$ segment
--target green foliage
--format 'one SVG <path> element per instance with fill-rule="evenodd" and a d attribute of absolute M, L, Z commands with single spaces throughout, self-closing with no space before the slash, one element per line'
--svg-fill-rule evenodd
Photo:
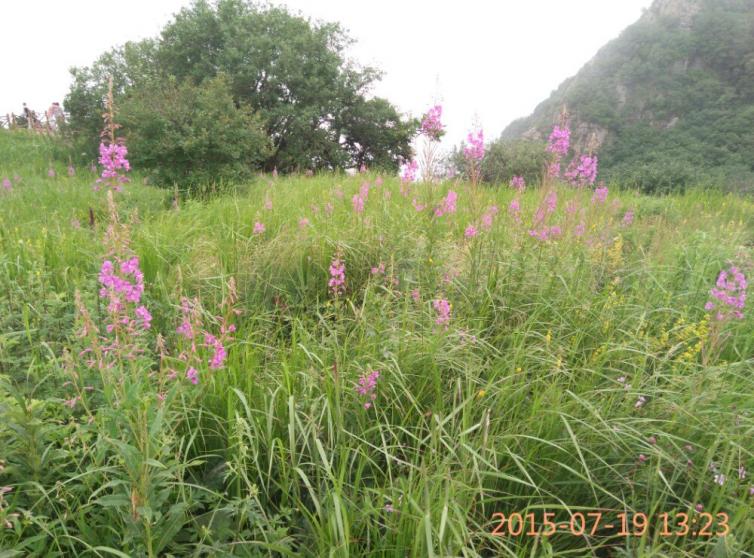
<path fill-rule="evenodd" d="M 368 88 L 381 76 L 374 68 L 359 68 L 343 54 L 351 40 L 337 24 L 315 23 L 276 7 L 261 7 L 243 0 L 220 0 L 215 4 L 200 0 L 183 10 L 163 29 L 159 39 L 127 44 L 102 56 L 89 68 L 73 69 L 74 82 L 64 104 L 71 115 L 70 133 L 83 150 L 92 154 L 108 75 L 115 76 L 116 108 L 134 94 L 144 106 L 163 106 L 171 100 L 153 98 L 166 92 L 154 84 L 174 76 L 178 85 L 202 86 L 203 82 L 224 74 L 241 121 L 249 109 L 262 125 L 272 147 L 262 160 L 254 162 L 250 169 L 290 171 L 336 169 L 366 165 L 394 169 L 410 154 L 410 142 L 416 130 L 416 121 L 403 119 L 393 106 L 384 99 L 367 99 Z M 212 172 L 210 159 L 195 156 L 189 172 L 194 183 Z M 130 134 L 151 135 L 138 128 L 146 123 L 143 117 L 123 128 L 128 142 Z M 140 153 L 143 143 L 131 150 L 143 161 L 152 161 L 149 153 Z M 182 118 L 205 120 L 207 116 L 191 113 L 186 106 Z M 241 148 L 244 152 L 259 151 L 256 145 Z M 237 160 L 238 153 L 228 153 L 223 158 Z"/>
<path fill-rule="evenodd" d="M 599 151 L 601 177 L 614 181 L 640 185 L 644 191 L 665 191 L 678 185 L 721 179 L 742 189 L 754 189 L 754 89 L 754 0 L 695 0 L 669 5 L 681 13 L 663 13 L 658 2 L 637 22 L 600 50 L 590 63 L 566 81 L 528 117 L 514 122 L 503 133 L 503 138 L 515 138 L 532 132 L 545 139 L 564 104 L 570 112 L 574 144 L 582 150 L 595 129 L 607 132 L 607 139 Z"/>
<path fill-rule="evenodd" d="M 258 167 L 269 154 L 271 147 L 260 120 L 248 107 L 235 105 L 226 77 L 221 74 L 198 85 L 185 81 L 179 84 L 173 79 L 147 82 L 131 89 L 120 105 L 119 118 L 125 129 L 130 130 L 128 147 L 133 154 L 129 160 L 135 168 L 153 169 L 157 182 L 167 184 L 176 183 L 187 189 L 200 184 L 206 184 L 221 180 L 239 181 L 250 176 L 251 170 Z"/>
<path fill-rule="evenodd" d="M 591 192 L 556 185 L 559 206 L 549 218 L 564 231 L 562 237 L 542 244 L 527 233 L 543 192 L 470 187 L 467 183 L 412 185 L 412 197 L 402 196 L 399 180 L 387 178 L 377 187 L 376 174 L 285 177 L 250 185 L 239 193 L 169 205 L 169 193 L 140 184 L 139 175 L 116 197 L 121 221 L 131 224 L 131 244 L 145 275 L 144 301 L 155 318 L 136 358 L 122 359 L 111 375 L 70 364 L 85 346 L 71 294 L 79 290 L 95 322 L 102 324 L 97 278 L 109 222 L 104 193 L 91 191 L 94 175 L 81 168 L 70 178 L 61 164 L 56 178 L 46 176 L 52 146 L 32 134 L 0 132 L 0 176 L 22 176 L 11 192 L 0 192 L 0 461 L 0 487 L 10 486 L 0 502 L 0 553 L 23 556 L 526 556 L 589 556 L 616 553 L 616 543 L 630 556 L 745 556 L 754 546 L 754 514 L 749 493 L 754 462 L 751 433 L 754 428 L 754 315 L 747 304 L 744 319 L 715 326 L 703 308 L 720 269 L 735 260 L 751 278 L 754 240 L 754 203 L 746 197 L 692 188 L 660 198 L 612 188 L 606 204 L 591 204 Z M 582 536 L 491 536 L 493 512 L 554 513 L 560 523 L 584 508 L 645 512 L 655 527 L 661 513 L 692 513 L 698 503 L 709 513 L 729 513 L 731 532 L 727 537 L 660 537 L 653 526 L 645 536 L 609 537 L 603 531 Z M 238 285 L 237 316 L 226 368 L 201 375 L 198 387 L 166 375 L 182 350 L 177 328 L 180 296 L 200 297 L 208 319 L 221 314 L 229 277 Z M 338 251 L 346 264 L 346 294 L 336 300 L 328 293 L 329 263 Z M 359 377 L 370 368 L 381 371 L 375 404 L 367 411 L 357 390 Z M 463 232 L 494 205 L 500 209 L 490 228 L 469 239 Z M 457 212 L 437 217 L 431 212 L 450 188 L 458 193 Z M 441 297 L 453 303 L 449 328 L 438 327 L 433 301 Z M 350 200 L 366 180 L 372 185 L 363 213 L 354 213 Z M 74 394 L 70 381 L 92 388 L 73 409 L 64 402 Z M 513 197 L 520 199 L 522 224 L 505 212 Z M 253 222 L 264 222 L 267 231 L 253 235 Z M 636 215 L 630 227 L 622 219 L 629 208 Z M 727 479 L 717 484 L 711 464 Z M 413 197 L 429 207 L 417 213 Z M 574 234 L 583 218 L 584 237 Z M 369 271 L 383 262 L 385 274 Z"/>
<path fill-rule="evenodd" d="M 523 176 L 527 184 L 532 185 L 541 183 L 547 165 L 549 161 L 549 155 L 545 149 L 546 143 L 539 141 L 498 139 L 486 145 L 484 157 L 481 164 L 481 182 L 498 185 L 507 185 L 513 176 Z M 450 156 L 450 164 L 465 177 L 467 176 L 467 163 L 463 155 L 463 145 L 455 149 Z"/>

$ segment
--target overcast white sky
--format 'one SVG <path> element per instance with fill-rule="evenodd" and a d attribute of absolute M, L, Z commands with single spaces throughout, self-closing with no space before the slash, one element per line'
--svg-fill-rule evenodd
<path fill-rule="evenodd" d="M 386 75 L 373 92 L 394 102 L 401 110 L 418 116 L 436 99 L 442 101 L 448 133 L 446 143 L 459 143 L 477 118 L 483 124 L 486 139 L 493 139 L 514 119 L 528 114 L 564 79 L 574 74 L 600 47 L 639 17 L 652 0 L 478 0 L 448 1 L 388 0 L 365 2 L 357 0 L 286 0 L 278 2 L 313 18 L 340 22 L 357 41 L 350 55 L 360 63 L 378 66 Z M 45 110 L 53 100 L 62 101 L 70 83 L 68 67 L 90 64 L 101 52 L 127 41 L 155 36 L 175 12 L 192 0 L 128 0 L 124 3 L 93 0 L 1 0 L 0 13 L 0 113 L 20 112 L 23 101 L 36 110 Z"/>

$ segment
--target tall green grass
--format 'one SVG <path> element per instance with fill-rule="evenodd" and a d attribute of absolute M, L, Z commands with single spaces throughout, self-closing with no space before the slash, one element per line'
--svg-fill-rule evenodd
<path fill-rule="evenodd" d="M 90 189 L 96 176 L 82 168 L 72 178 L 54 158 L 54 148 L 38 137 L 1 133 L 0 177 L 19 175 L 22 181 L 0 197 L 0 457 L 4 462 L 0 484 L 9 486 L 0 515 L 11 527 L 0 530 L 0 556 L 214 556 L 754 556 L 754 443 L 754 317 L 727 324 L 721 354 L 704 357 L 710 339 L 704 304 L 719 271 L 733 260 L 751 276 L 754 239 L 754 202 L 705 190 L 656 199 L 612 190 L 606 206 L 592 206 L 589 193 L 560 187 L 556 219 L 567 231 L 562 239 L 542 244 L 526 231 L 543 192 L 532 188 L 522 196 L 523 226 L 505 214 L 515 192 L 460 184 L 416 185 L 406 198 L 394 178 L 372 188 L 363 215 L 353 212 L 350 199 L 364 180 L 375 185 L 376 175 L 261 178 L 232 193 L 172 206 L 172 193 L 145 186 L 138 175 L 117 199 L 122 221 L 131 221 L 132 243 L 147 278 L 146 302 L 154 316 L 153 333 L 163 332 L 173 348 L 180 295 L 199 296 L 210 313 L 217 313 L 230 276 L 238 284 L 240 313 L 227 367 L 182 388 L 165 412 L 144 403 L 153 457 L 117 450 L 129 428 L 127 414 L 101 407 L 91 425 L 80 410 L 66 407 L 64 347 L 76 348 L 74 294 L 77 290 L 94 310 L 107 216 L 104 194 Z M 602 530 L 593 536 L 492 536 L 495 514 L 556 512 L 557 522 L 568 521 L 572 512 L 599 510 L 646 512 L 652 525 L 644 536 L 619 537 Z M 707 512 L 730 514 L 727 537 L 660 536 L 660 513 L 693 512 L 698 504 Z M 135 482 L 128 474 L 130 458 L 147 470 L 154 509 L 134 515 L 131 503 L 119 496 Z M 412 197 L 435 205 L 449 188 L 459 192 L 458 213 L 435 219 L 412 208 Z M 347 294 L 335 300 L 327 291 L 328 265 L 339 250 L 346 264 Z M 374 407 L 366 411 L 355 389 L 358 377 L 370 368 L 381 371 Z M 501 209 L 491 230 L 466 240 L 463 230 L 493 204 Z M 442 296 L 453 304 L 449 329 L 437 326 L 431 301 Z M 585 209 L 586 237 L 570 234 L 576 221 L 563 210 L 570 200 Z M 627 208 L 637 215 L 629 227 L 620 222 Z M 263 235 L 251 233 L 255 220 L 266 224 Z M 369 272 L 383 261 L 386 276 Z M 716 484 L 711 466 L 727 480 Z"/>

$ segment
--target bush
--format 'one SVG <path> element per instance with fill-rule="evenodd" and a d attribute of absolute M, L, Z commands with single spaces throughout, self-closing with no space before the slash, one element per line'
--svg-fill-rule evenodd
<path fill-rule="evenodd" d="M 507 140 L 499 139 L 487 145 L 484 158 L 481 165 L 481 181 L 490 184 L 508 184 L 513 176 L 523 176 L 527 184 L 536 184 L 541 183 L 545 169 L 549 161 L 549 154 L 545 148 L 545 142 L 525 140 Z M 466 162 L 463 156 L 463 145 L 453 151 L 450 157 L 450 163 L 466 178 Z"/>
<path fill-rule="evenodd" d="M 151 169 L 158 183 L 164 185 L 178 183 L 191 189 L 202 183 L 246 179 L 270 154 L 270 144 L 260 121 L 246 106 L 236 107 L 226 78 L 221 75 L 196 85 L 188 81 L 179 84 L 172 79 L 160 83 L 150 82 L 133 91 L 120 106 L 119 116 L 127 141 L 131 162 L 136 168 Z"/>

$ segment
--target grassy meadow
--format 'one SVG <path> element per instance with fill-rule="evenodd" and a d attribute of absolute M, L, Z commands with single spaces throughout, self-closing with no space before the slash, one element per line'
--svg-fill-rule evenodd
<path fill-rule="evenodd" d="M 137 169 L 115 201 L 123 249 L 126 237 L 144 275 L 143 305 L 152 313 L 151 327 L 132 334 L 135 352 L 102 368 L 87 366 L 88 337 L 95 327 L 105 344 L 107 304 L 98 294 L 102 261 L 114 256 L 105 236 L 113 222 L 105 192 L 92 190 L 97 174 L 79 166 L 71 177 L 52 143 L 38 136 L 0 131 L 0 179 L 8 176 L 13 188 L 0 191 L 0 524 L 0 557 L 29 556 L 557 556 L 644 557 L 754 556 L 754 316 L 718 321 L 704 308 L 720 271 L 734 264 L 751 277 L 754 252 L 754 201 L 706 189 L 668 197 L 645 197 L 613 186 L 603 203 L 591 191 L 553 184 L 558 206 L 545 219 L 562 232 L 543 242 L 528 233 L 548 188 L 475 187 L 463 182 L 402 185 L 397 178 L 375 174 L 262 177 L 225 193 L 175 201 L 173 192 L 145 184 Z M 227 360 L 215 370 L 208 365 L 212 342 L 191 349 L 178 331 L 185 296 L 204 332 L 226 331 Z M 542 535 L 545 512 L 559 524 L 587 515 L 585 532 Z M 345 291 L 336 296 L 328 285 L 334 258 L 345 265 Z M 433 214 L 450 190 L 458 194 L 457 210 Z M 535 517 L 517 536 L 513 513 Z M 197 384 L 187 378 L 188 354 L 196 354 Z M 626 513 L 628 534 L 618 535 L 618 513 Z M 704 512 L 714 519 L 709 535 L 700 532 Z M 354 209 L 353 196 L 366 191 L 363 213 Z M 499 513 L 505 514 L 502 536 L 493 536 Z M 689 533 L 681 534 L 681 514 L 688 514 Z M 662 513 L 668 514 L 670 533 L 662 533 Z M 594 528 L 595 512 L 604 512 L 603 524 Z M 518 198 L 520 214 L 509 207 Z"/>

